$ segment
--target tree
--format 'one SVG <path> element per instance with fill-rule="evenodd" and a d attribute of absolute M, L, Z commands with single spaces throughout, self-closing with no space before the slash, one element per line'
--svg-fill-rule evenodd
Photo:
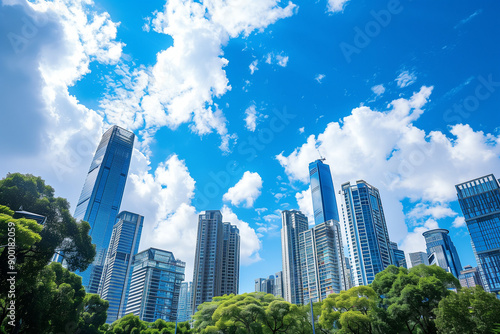
<path fill-rule="evenodd" d="M 80 314 L 77 327 L 78 329 L 78 334 L 98 334 L 102 333 L 99 329 L 105 324 L 107 317 L 107 310 L 109 306 L 109 302 L 100 298 L 97 294 L 86 294 L 83 303 L 83 309 Z"/>
<path fill-rule="evenodd" d="M 258 334 L 262 333 L 262 325 L 258 322 L 264 315 L 264 309 L 262 303 L 256 295 L 248 294 L 243 294 L 241 295 L 230 295 L 230 298 L 222 302 L 215 311 L 212 318 L 216 323 L 216 327 L 221 330 L 227 331 L 233 333 L 239 333 Z"/>
<path fill-rule="evenodd" d="M 438 329 L 441 333 L 454 334 L 469 333 L 480 334 L 493 333 L 500 314 L 500 301 L 493 294 L 485 292 L 480 286 L 473 288 L 464 288 L 455 293 L 451 293 L 446 297 L 440 301 L 436 314 L 437 316 L 435 322 Z"/>
<path fill-rule="evenodd" d="M 436 317 L 435 311 L 440 301 L 450 293 L 449 289 L 453 288 L 460 289 L 459 281 L 450 273 L 435 265 L 431 266 L 420 265 L 409 270 L 400 267 L 390 266 L 383 271 L 377 274 L 375 279 L 371 285 L 375 291 L 380 297 L 380 304 L 386 310 L 382 312 L 377 312 L 377 319 L 384 321 L 389 328 L 391 332 L 402 333 L 423 333 L 427 334 L 436 333 L 437 331 L 434 321 Z"/>

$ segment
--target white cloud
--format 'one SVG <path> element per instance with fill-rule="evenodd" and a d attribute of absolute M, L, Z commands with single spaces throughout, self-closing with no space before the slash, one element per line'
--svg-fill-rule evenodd
<path fill-rule="evenodd" d="M 288 56 L 277 55 L 276 58 L 279 66 L 284 67 L 286 67 L 288 62 L 289 58 Z"/>
<path fill-rule="evenodd" d="M 245 112 L 246 117 L 245 118 L 246 128 L 250 131 L 254 132 L 256 130 L 257 120 L 257 115 L 256 106 L 252 105 L 246 109 Z"/>
<path fill-rule="evenodd" d="M 272 53 L 268 53 L 265 57 L 265 63 L 269 64 L 273 64 L 274 63 L 282 67 L 286 67 L 288 63 L 289 57 L 282 54 L 284 53 L 282 52 L 278 54 L 277 54 L 270 52 Z"/>
<path fill-rule="evenodd" d="M 308 189 L 301 192 L 296 193 L 296 198 L 299 209 L 302 213 L 308 217 L 309 226 L 314 224 L 314 212 L 312 202 L 311 189 L 309 185 Z"/>
<path fill-rule="evenodd" d="M 241 264 L 248 265 L 257 262 L 261 260 L 259 252 L 261 248 L 261 243 L 254 229 L 250 227 L 248 223 L 240 220 L 234 212 L 228 207 L 224 205 L 221 211 L 223 217 L 223 221 L 228 222 L 238 227 L 240 234 L 240 252 Z"/>
<path fill-rule="evenodd" d="M 462 217 L 458 216 L 460 217 L 456 217 L 452 224 L 452 226 L 456 228 L 460 228 L 467 225 L 466 224 L 464 217 Z"/>
<path fill-rule="evenodd" d="M 327 76 L 323 74 L 318 74 L 315 76 L 315 80 L 319 83 L 322 83 L 322 80 Z"/>
<path fill-rule="evenodd" d="M 422 203 L 418 203 L 408 214 L 409 217 L 419 219 L 426 217 L 431 217 L 435 219 L 440 219 L 448 217 L 454 217 L 458 214 L 455 212 L 445 204 L 438 203 L 432 204 Z"/>
<path fill-rule="evenodd" d="M 475 131 L 468 125 L 459 124 L 449 127 L 451 137 L 437 130 L 428 133 L 412 124 L 420 117 L 433 89 L 424 86 L 409 99 L 402 98 L 392 101 L 387 111 L 377 111 L 364 106 L 353 109 L 351 114 L 340 121 L 329 123 L 324 131 L 317 136 L 311 135 L 304 144 L 286 155 L 282 152 L 276 157 L 291 181 L 299 181 L 305 184 L 309 182 L 308 164 L 316 159 L 318 149 L 330 165 L 337 192 L 341 183 L 363 179 L 380 190 L 390 236 L 395 241 L 403 240 L 407 232 L 401 201 L 407 197 L 413 202 L 426 202 L 413 211 L 414 216 L 440 218 L 457 216 L 448 206 L 448 203 L 456 200 L 455 184 L 489 173 L 500 168 L 500 135 L 486 134 L 480 131 Z M 312 210 L 308 191 L 297 193 L 296 197 L 300 208 L 310 216 Z"/>
<path fill-rule="evenodd" d="M 403 88 L 412 85 L 417 79 L 417 77 L 415 73 L 411 73 L 408 71 L 402 71 L 395 80 L 397 83 L 398 87 Z"/>
<path fill-rule="evenodd" d="M 262 187 L 262 179 L 258 173 L 246 171 L 236 185 L 230 188 L 227 193 L 223 195 L 223 201 L 230 201 L 232 205 L 238 206 L 243 203 L 245 207 L 249 208 L 253 206 L 255 200 L 260 196 Z"/>
<path fill-rule="evenodd" d="M 345 4 L 350 0 L 328 0 L 328 11 L 333 12 L 331 13 L 340 12 L 344 10 Z"/>
<path fill-rule="evenodd" d="M 300 128 L 299 129 L 299 133 L 302 134 L 304 133 L 305 129 L 306 128 L 302 127 Z"/>
<path fill-rule="evenodd" d="M 258 61 L 257 59 L 253 61 L 249 66 L 250 72 L 252 76 L 256 70 L 258 70 L 257 64 L 258 66 Z"/>
<path fill-rule="evenodd" d="M 382 95 L 385 91 L 386 90 L 383 84 L 378 84 L 380 85 L 376 85 L 372 87 L 371 88 L 371 89 L 376 96 L 378 96 Z"/>

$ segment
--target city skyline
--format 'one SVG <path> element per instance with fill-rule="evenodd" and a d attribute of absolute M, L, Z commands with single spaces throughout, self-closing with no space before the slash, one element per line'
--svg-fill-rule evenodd
<path fill-rule="evenodd" d="M 114 2 L 110 0 L 53 2 L 11 0 L 0 5 L 0 74 L 0 99 L 4 108 L 0 118 L 6 126 L 0 134 L 0 177 L 12 171 L 40 176 L 55 189 L 56 195 L 68 199 L 74 213 L 100 138 L 114 124 L 134 133 L 135 139 L 121 209 L 145 216 L 139 252 L 151 247 L 167 250 L 186 263 L 186 281 L 192 281 L 198 215 L 206 210 L 221 210 L 224 220 L 239 228 L 241 252 L 239 293 L 253 291 L 254 279 L 278 272 L 281 268 L 280 222 L 282 210 L 300 210 L 308 219 L 309 229 L 314 221 L 308 164 L 324 157 L 330 166 L 337 203 L 342 183 L 364 180 L 379 189 L 390 239 L 406 254 L 425 250 L 424 231 L 440 228 L 448 230 L 463 266 L 477 266 L 467 225 L 459 204 L 455 186 L 490 174 L 500 174 L 500 67 L 500 45 L 492 41 L 500 32 L 497 22 L 499 3 L 401 1 L 393 8 L 385 1 L 307 1 L 243 0 L 231 7 L 229 2 L 206 1 Z"/>

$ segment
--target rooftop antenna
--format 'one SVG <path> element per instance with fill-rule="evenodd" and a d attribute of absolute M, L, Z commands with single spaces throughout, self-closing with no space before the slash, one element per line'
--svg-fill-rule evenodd
<path fill-rule="evenodd" d="M 316 148 L 317 151 L 320 157 L 319 161 L 320 159 L 322 162 L 326 160 L 321 154 L 318 148 Z"/>

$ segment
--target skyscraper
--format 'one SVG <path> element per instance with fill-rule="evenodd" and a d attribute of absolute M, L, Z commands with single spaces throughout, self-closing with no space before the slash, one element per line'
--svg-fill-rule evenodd
<path fill-rule="evenodd" d="M 353 286 L 368 285 L 374 280 L 376 274 L 384 269 L 393 263 L 388 232 L 383 209 L 380 195 L 378 189 L 370 185 L 364 181 L 356 181 L 356 185 L 352 185 L 348 182 L 342 185 L 343 200 L 342 209 L 342 215 L 347 236 L 348 248 L 350 255 Z"/>
<path fill-rule="evenodd" d="M 460 205 L 472 240 L 472 244 L 478 267 L 485 290 L 489 292 L 500 294 L 500 183 L 492 173 L 483 177 L 462 183 L 456 186 L 457 194 Z"/>
<path fill-rule="evenodd" d="M 282 212 L 282 227 L 281 234 L 282 254 L 283 276 L 283 296 L 285 300 L 294 304 L 303 304 L 302 282 L 299 252 L 299 234 L 308 229 L 308 220 L 306 216 L 299 211 L 295 210 L 286 210 Z"/>
<path fill-rule="evenodd" d="M 461 272 L 460 271 L 459 280 L 461 287 L 472 288 L 476 287 L 477 286 L 483 286 L 483 284 L 477 267 L 473 267 L 469 265 L 468 265 L 464 267 L 464 268 Z"/>
<path fill-rule="evenodd" d="M 393 262 L 395 266 L 407 268 L 407 265 L 404 251 L 399 249 L 397 243 L 395 242 L 390 242 L 390 244 L 393 256 Z"/>
<path fill-rule="evenodd" d="M 299 234 L 299 254 L 301 267 L 303 303 L 307 303 L 311 300 L 315 302 L 324 300 L 330 293 L 340 293 L 341 290 L 346 290 L 346 283 L 348 279 L 346 269 L 340 228 L 340 224 L 335 220 L 331 220 L 314 226 L 314 227 Z"/>
<path fill-rule="evenodd" d="M 411 267 L 413 267 L 417 266 L 421 264 L 429 265 L 429 263 L 427 253 L 423 252 L 412 252 L 414 253 L 409 253 Z"/>
<path fill-rule="evenodd" d="M 339 221 L 339 215 L 335 197 L 335 193 L 331 174 L 329 166 L 321 161 L 323 160 L 317 160 L 309 164 L 310 182 L 314 214 L 315 226 L 326 221 L 333 220 Z"/>
<path fill-rule="evenodd" d="M 148 322 L 153 322 L 158 319 L 162 319 L 168 322 L 176 322 L 181 284 L 184 278 L 185 263 L 175 259 L 174 255 L 168 251 L 152 248 L 150 248 L 135 255 L 134 260 L 132 276 L 126 310 L 126 314 L 131 313 L 137 316 L 142 320 Z"/>
<path fill-rule="evenodd" d="M 283 298 L 283 273 L 284 272 L 280 271 L 276 273 L 275 274 L 275 285 L 273 290 L 274 294 L 275 297 L 279 297 Z"/>
<path fill-rule="evenodd" d="M 240 240 L 239 229 L 235 226 L 227 222 L 223 222 L 223 231 L 224 235 L 223 240 L 222 273 L 221 282 L 221 295 L 238 294 L 239 288 L 239 275 L 240 253 Z"/>
<path fill-rule="evenodd" d="M 275 282 L 275 278 L 272 274 L 267 278 L 261 278 L 255 279 L 255 292 L 263 292 L 271 294 L 274 294 Z"/>
<path fill-rule="evenodd" d="M 200 214 L 199 218 L 194 270 L 193 279 L 193 292 L 192 313 L 196 313 L 198 306 L 204 302 L 211 301 L 213 297 L 225 294 L 237 293 L 239 281 L 239 265 L 240 243 L 239 231 L 237 227 L 230 224 L 222 222 L 222 215 L 219 210 L 207 210 L 204 214 Z"/>
<path fill-rule="evenodd" d="M 134 256 L 138 250 L 144 217 L 140 215 L 124 211 L 118 214 L 113 230 L 109 247 L 107 253 L 103 268 L 103 272 L 98 292 L 101 298 L 109 302 L 109 307 L 107 311 L 107 323 L 111 323 L 123 316 L 127 302 L 132 271 L 132 261 Z"/>
<path fill-rule="evenodd" d="M 450 232 L 445 229 L 433 229 L 435 230 L 430 230 L 423 233 L 426 243 L 428 260 L 429 258 L 429 265 L 436 264 L 451 273 L 458 278 L 462 269 L 459 257 L 455 247 L 448 234 Z"/>
<path fill-rule="evenodd" d="M 182 282 L 181 287 L 178 305 L 177 322 L 191 321 L 192 311 L 191 303 L 192 301 L 192 282 Z"/>
<path fill-rule="evenodd" d="M 92 243 L 96 245 L 96 256 L 94 262 L 83 272 L 77 272 L 82 278 L 82 283 L 88 293 L 97 293 L 102 273 L 102 270 L 114 223 L 120 207 L 128 172 L 135 138 L 134 134 L 117 126 L 112 126 L 103 136 L 94 156 L 79 199 L 76 207 L 74 216 L 78 220 L 83 220 L 88 222 L 91 228 L 89 233 L 92 238 Z"/>

